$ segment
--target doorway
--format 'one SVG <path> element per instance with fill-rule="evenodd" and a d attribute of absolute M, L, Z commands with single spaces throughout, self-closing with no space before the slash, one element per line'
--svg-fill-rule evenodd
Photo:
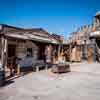
<path fill-rule="evenodd" d="M 8 55 L 7 60 L 7 64 L 10 65 L 15 65 L 16 59 L 15 61 L 16 55 L 16 45 L 14 44 L 8 44 L 8 54 L 7 52 Z"/>
<path fill-rule="evenodd" d="M 96 39 L 96 42 L 99 49 L 100 49 L 100 39 Z"/>
<path fill-rule="evenodd" d="M 8 53 L 7 57 L 8 55 L 7 60 L 7 68 L 8 68 L 10 72 L 10 76 L 13 76 L 16 70 L 16 45 L 14 44 L 8 44 L 8 48 L 7 52 L 8 50 L 7 55 Z"/>
<path fill-rule="evenodd" d="M 12 44 L 8 44 L 8 58 L 13 57 L 17 56 L 16 55 L 16 45 Z"/>
<path fill-rule="evenodd" d="M 42 44 L 40 45 L 39 46 L 39 55 L 38 53 L 39 60 L 44 60 L 45 62 L 45 46 L 46 45 Z"/>

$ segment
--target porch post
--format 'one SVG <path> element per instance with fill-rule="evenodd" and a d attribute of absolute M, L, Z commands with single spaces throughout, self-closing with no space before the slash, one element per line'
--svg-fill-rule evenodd
<path fill-rule="evenodd" d="M 92 39 L 93 52 L 94 51 L 93 60 L 96 61 L 96 55 L 100 55 L 98 54 L 99 52 L 98 52 L 98 47 L 96 43 L 96 39 L 95 38 Z M 97 49 L 97 52 L 96 52 L 96 49 Z M 97 53 L 97 54 L 96 54 Z"/>
<path fill-rule="evenodd" d="M 69 46 L 70 54 L 70 62 L 72 62 L 72 61 L 71 58 L 72 60 L 71 56 L 72 50 L 72 46 L 70 42 Z"/>
<path fill-rule="evenodd" d="M 58 63 L 60 59 L 60 54 L 61 48 L 61 44 L 59 44 L 58 47 Z"/>
<path fill-rule="evenodd" d="M 52 60 L 52 48 L 51 44 L 50 44 L 46 46 L 45 51 L 46 55 L 45 53 L 46 57 L 46 62 L 51 62 Z"/>
<path fill-rule="evenodd" d="M 46 60 L 45 58 L 47 64 L 46 65 L 46 70 L 47 70 L 49 66 L 47 65 L 50 64 L 52 61 L 52 45 L 50 44 L 48 45 L 46 45 L 45 50 L 45 56 Z"/>
<path fill-rule="evenodd" d="M 1 60 L 3 69 L 5 69 L 5 66 L 7 62 L 7 38 L 6 40 L 3 36 L 2 39 L 2 54 L 1 52 L 2 56 L 1 54 Z"/>
<path fill-rule="evenodd" d="M 4 69 L 4 65 L 3 67 L 4 63 L 4 37 L 2 35 L 1 40 L 1 61 L 2 69 Z"/>
<path fill-rule="evenodd" d="M 4 40 L 4 36 L 2 36 L 1 39 L 1 60 L 0 73 L 0 86 L 2 86 L 3 85 L 5 80 L 5 76 L 4 63 L 4 43 L 5 45 Z"/>

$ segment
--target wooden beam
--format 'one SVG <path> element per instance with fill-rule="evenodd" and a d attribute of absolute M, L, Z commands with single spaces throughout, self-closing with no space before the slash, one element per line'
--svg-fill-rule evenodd
<path fill-rule="evenodd" d="M 4 69 L 4 37 L 2 35 L 1 40 L 1 61 L 2 69 Z"/>
<path fill-rule="evenodd" d="M 69 50 L 70 48 L 70 62 L 72 62 L 71 59 L 72 50 L 72 46 L 70 42 Z"/>
<path fill-rule="evenodd" d="M 0 86 L 3 86 L 5 81 L 5 76 L 4 63 L 4 37 L 2 35 L 1 40 L 1 60 L 0 73 Z"/>
<path fill-rule="evenodd" d="M 7 61 L 7 39 L 3 38 L 5 37 L 3 35 L 1 38 L 1 59 L 2 69 L 4 69 Z"/>

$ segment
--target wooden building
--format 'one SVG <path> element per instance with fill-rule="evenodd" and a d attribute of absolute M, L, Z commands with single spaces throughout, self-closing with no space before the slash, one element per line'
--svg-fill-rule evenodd
<path fill-rule="evenodd" d="M 98 60 L 100 57 L 100 56 L 97 55 L 100 55 L 100 12 L 97 12 L 93 19 L 93 21 L 94 19 L 93 24 L 89 25 L 86 25 L 81 27 L 76 31 L 78 32 L 73 32 L 70 40 L 71 40 L 70 44 L 72 45 L 71 49 L 70 52 L 71 50 L 71 55 L 72 55 L 70 59 L 72 59 L 72 61 L 78 61 L 77 59 L 77 56 L 79 57 L 80 60 L 79 61 L 83 61 L 84 60 L 90 62 L 98 61 Z M 77 55 L 77 51 L 78 53 L 78 55 Z M 78 51 L 77 50 L 78 48 Z"/>
<path fill-rule="evenodd" d="M 58 49 L 60 41 L 59 41 L 53 36 L 49 33 L 43 29 L 41 28 L 25 29 L 12 26 L 1 24 L 0 27 L 0 71 L 5 71 L 5 66 L 9 65 L 9 63 L 15 64 L 16 58 L 21 59 L 22 59 L 26 56 L 29 55 L 33 57 L 35 61 L 36 60 L 43 60 L 45 62 L 52 62 L 52 64 L 55 58 L 55 53 L 59 54 L 58 53 Z"/>

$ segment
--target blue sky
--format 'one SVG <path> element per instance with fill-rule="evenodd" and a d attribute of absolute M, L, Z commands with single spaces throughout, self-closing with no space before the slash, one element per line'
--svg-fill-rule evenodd
<path fill-rule="evenodd" d="M 75 31 L 79 26 L 91 24 L 93 20 L 93 16 L 95 15 L 96 11 L 99 11 L 100 9 L 100 0 L 0 0 L 0 23 L 6 24 L 13 25 L 20 27 L 28 28 L 41 27 L 45 29 L 50 32 L 54 32 L 66 36 L 71 32 Z"/>

